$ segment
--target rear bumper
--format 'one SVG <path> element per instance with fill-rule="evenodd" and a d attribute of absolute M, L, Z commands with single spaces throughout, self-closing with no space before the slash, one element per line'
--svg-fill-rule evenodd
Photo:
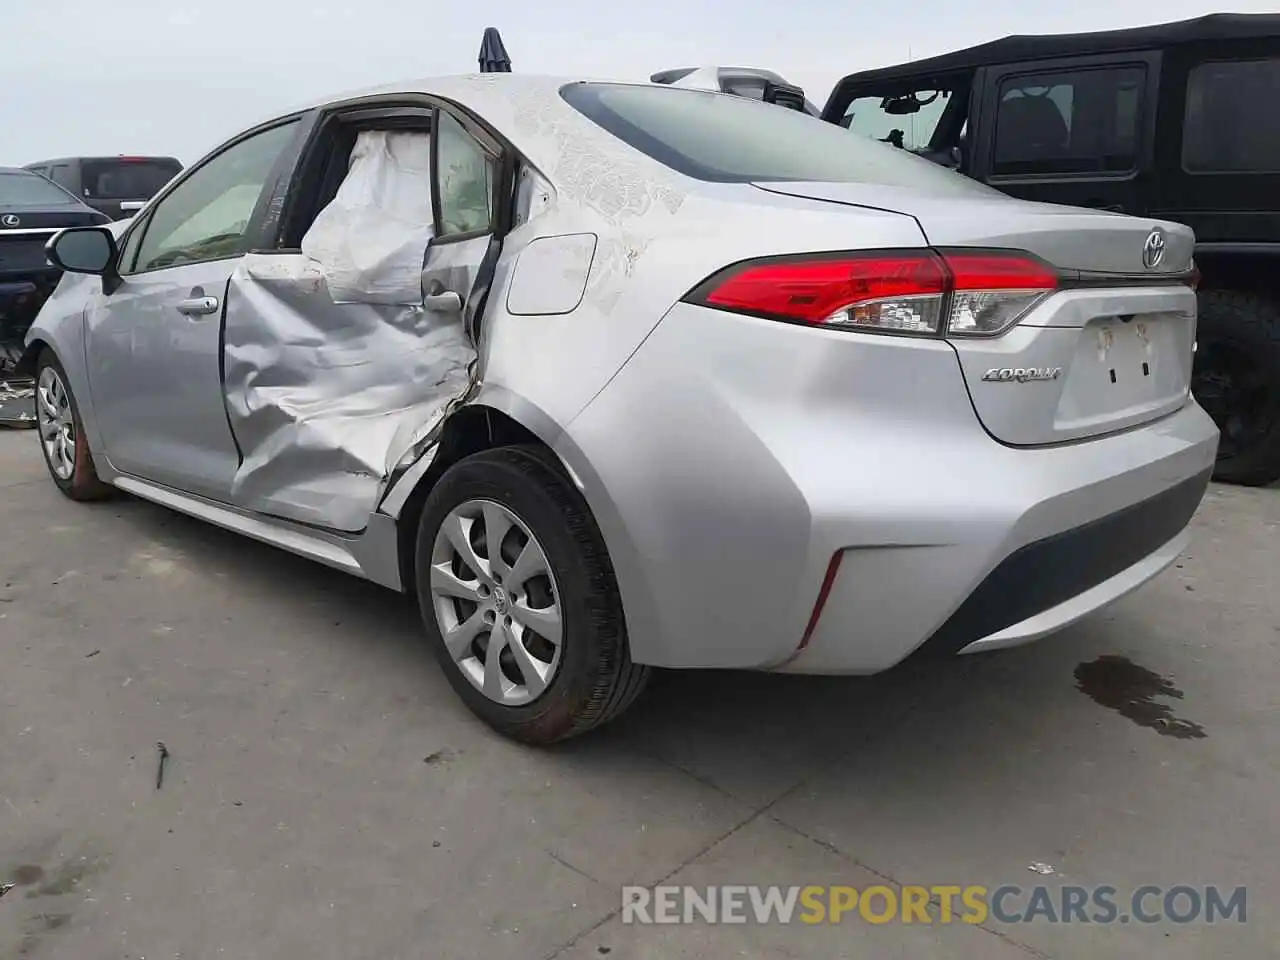
<path fill-rule="evenodd" d="M 622 371 L 567 429 L 567 438 L 592 468 L 583 485 L 606 537 L 619 581 L 635 660 L 664 666 L 768 669 L 810 673 L 873 673 L 893 666 L 918 650 L 947 653 L 1013 644 L 1051 632 L 1136 588 L 1171 562 L 1205 489 L 1216 452 L 1218 430 L 1194 401 L 1156 421 L 1102 438 L 1045 448 L 1013 448 L 992 441 L 973 412 L 954 349 L 942 342 L 807 330 L 681 305 L 668 315 Z M 808 627 L 836 555 L 840 559 L 816 623 Z"/>
<path fill-rule="evenodd" d="M 1003 454 L 1065 454 L 1061 479 L 1054 483 L 1038 469 L 1031 501 L 1011 499 L 1002 520 L 992 516 L 974 538 L 927 545 L 841 548 L 838 571 L 808 642 L 774 668 L 789 673 L 866 673 L 886 669 L 909 657 L 936 657 L 1018 645 L 1051 634 L 1123 597 L 1160 573 L 1179 556 L 1188 539 L 1187 528 L 1207 489 L 1216 447 L 1217 430 L 1199 407 L 1190 403 L 1182 411 L 1158 423 L 1114 437 L 1067 449 L 1035 451 L 993 450 L 992 465 L 1006 461 Z M 1082 468 L 1095 475 L 1091 482 L 1080 483 Z"/>
<path fill-rule="evenodd" d="M 1012 552 L 991 571 L 938 630 L 916 652 L 921 655 L 942 655 L 1012 645 L 1060 628 L 1143 584 L 1174 560 L 1186 542 L 1185 530 L 1203 497 L 1212 471 L 1204 471 L 1140 502 L 1070 530 L 1029 543 Z"/>

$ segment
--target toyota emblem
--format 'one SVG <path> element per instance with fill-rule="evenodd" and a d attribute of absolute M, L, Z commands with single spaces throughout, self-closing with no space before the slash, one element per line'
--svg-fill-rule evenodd
<path fill-rule="evenodd" d="M 1154 269 L 1159 266 L 1164 256 L 1166 243 L 1165 236 L 1162 230 L 1155 227 L 1148 236 L 1144 244 L 1142 257 L 1144 266 L 1148 269 Z"/>
<path fill-rule="evenodd" d="M 7 214 L 0 218 L 0 223 L 7 227 L 17 227 L 20 223 L 20 218 L 13 214 Z"/>

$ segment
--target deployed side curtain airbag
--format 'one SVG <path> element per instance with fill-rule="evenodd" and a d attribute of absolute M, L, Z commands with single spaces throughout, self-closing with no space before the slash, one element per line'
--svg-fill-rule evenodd
<path fill-rule="evenodd" d="M 430 136 L 424 133 L 397 131 L 361 131 L 350 156 L 349 171 L 332 202 L 323 209 L 301 241 L 301 250 L 319 265 L 334 303 L 412 304 L 421 302 L 420 276 L 425 249 L 433 236 L 430 165 Z"/>

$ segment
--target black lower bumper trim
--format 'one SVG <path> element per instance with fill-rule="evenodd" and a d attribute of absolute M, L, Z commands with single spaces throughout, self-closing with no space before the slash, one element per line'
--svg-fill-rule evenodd
<path fill-rule="evenodd" d="M 977 587 L 943 625 L 913 653 L 912 658 L 952 655 L 974 642 L 1037 615 L 1092 588 L 1136 564 L 1178 535 L 1188 524 L 1204 496 L 1212 471 L 1207 470 L 1153 497 L 1082 526 L 1027 544 L 1005 558 Z"/>

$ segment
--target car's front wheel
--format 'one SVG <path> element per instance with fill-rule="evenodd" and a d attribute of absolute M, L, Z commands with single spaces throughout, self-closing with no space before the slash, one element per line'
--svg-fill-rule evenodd
<path fill-rule="evenodd" d="M 72 500 L 83 501 L 104 499 L 112 489 L 99 480 L 82 426 L 79 414 L 65 371 L 51 350 L 45 349 L 37 360 L 35 408 L 39 439 L 46 464 L 51 477 L 61 492 Z"/>
<path fill-rule="evenodd" d="M 485 451 L 463 459 L 446 471 L 429 494 L 420 518 L 416 548 L 417 593 L 426 629 L 452 687 L 478 716 L 500 732 L 525 743 L 546 744 L 580 734 L 622 713 L 640 693 L 650 671 L 630 660 L 620 597 L 605 544 L 583 498 L 547 453 L 537 447 L 521 446 Z"/>

